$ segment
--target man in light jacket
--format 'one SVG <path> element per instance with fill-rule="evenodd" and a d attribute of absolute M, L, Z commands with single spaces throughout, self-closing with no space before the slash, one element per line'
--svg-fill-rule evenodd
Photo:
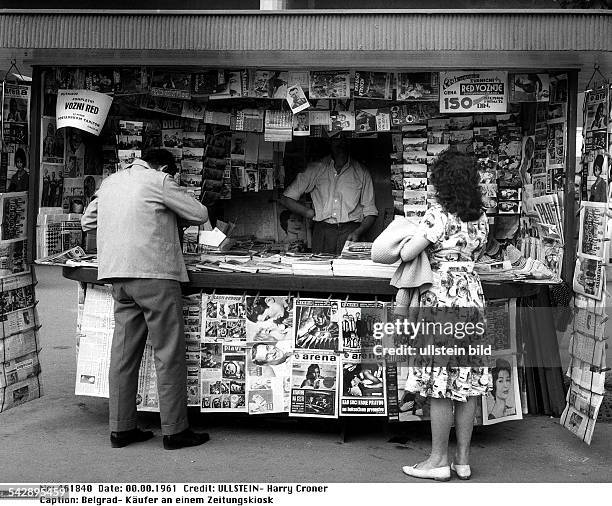
<path fill-rule="evenodd" d="M 142 431 L 136 427 L 136 402 L 139 367 L 148 335 L 154 349 L 164 449 L 175 449 L 203 444 L 209 439 L 208 434 L 191 432 L 188 422 L 184 328 L 180 282 L 188 281 L 177 228 L 177 217 L 191 224 L 202 224 L 208 220 L 208 209 L 180 188 L 170 175 L 177 171 L 172 153 L 162 149 L 153 149 L 124 169 L 106 178 L 82 217 L 83 231 L 97 229 L 98 279 L 112 284 L 115 323 L 109 374 L 109 406 L 110 438 L 112 447 L 123 447 L 131 443 L 145 441 L 153 437 L 152 431 Z"/>

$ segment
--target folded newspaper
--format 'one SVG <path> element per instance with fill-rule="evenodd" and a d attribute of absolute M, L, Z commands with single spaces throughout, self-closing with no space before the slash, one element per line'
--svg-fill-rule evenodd
<path fill-rule="evenodd" d="M 52 265 L 64 265 L 71 261 L 80 261 L 93 258 L 93 256 L 87 254 L 80 246 L 76 246 L 72 248 L 62 252 L 38 259 L 35 261 L 37 264 Z"/>

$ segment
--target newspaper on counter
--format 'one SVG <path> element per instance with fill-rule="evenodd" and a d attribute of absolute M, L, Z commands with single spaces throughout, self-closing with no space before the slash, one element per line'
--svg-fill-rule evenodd
<path fill-rule="evenodd" d="M 385 367 L 384 358 L 380 355 L 374 354 L 372 348 L 365 348 L 361 350 L 345 350 L 342 357 L 342 371 L 341 376 L 342 382 L 340 398 L 340 416 L 387 416 L 387 403 Z"/>
<path fill-rule="evenodd" d="M 61 265 L 65 264 L 69 261 L 79 261 L 89 259 L 94 257 L 88 254 L 79 246 L 74 247 L 65 251 L 45 257 L 36 260 L 35 263 L 39 264 L 50 265 Z"/>
<path fill-rule="evenodd" d="M 578 254 L 585 258 L 604 261 L 604 248 L 605 242 L 607 217 L 606 213 L 607 209 L 607 203 L 601 202 L 593 202 L 583 201 L 581 204 L 579 229 Z"/>
<path fill-rule="evenodd" d="M 340 367 L 340 359 L 338 355 L 332 352 L 324 352 L 301 350 L 295 350 L 292 364 L 290 416 L 307 417 L 338 418 L 338 382 Z"/>
<path fill-rule="evenodd" d="M 295 350 L 320 350 L 339 351 L 341 346 L 340 310 L 340 301 L 332 299 L 306 299 L 299 298 L 294 301 L 295 329 Z"/>

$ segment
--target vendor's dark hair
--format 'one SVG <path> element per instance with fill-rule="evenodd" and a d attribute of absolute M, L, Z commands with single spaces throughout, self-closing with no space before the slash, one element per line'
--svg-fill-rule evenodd
<path fill-rule="evenodd" d="M 436 190 L 438 201 L 446 212 L 457 215 L 464 222 L 476 221 L 483 213 L 483 204 L 479 184 L 479 177 L 474 158 L 469 155 L 455 151 L 447 151 L 439 156 L 433 167 L 431 180 Z"/>
<path fill-rule="evenodd" d="M 512 374 L 512 368 L 510 364 L 507 360 L 499 358 L 496 361 L 495 367 L 491 370 L 493 384 L 492 385 L 492 396 L 495 397 L 496 393 L 496 382 L 498 378 L 501 371 L 507 371 L 510 378 Z"/>
<path fill-rule="evenodd" d="M 19 158 L 21 160 L 23 165 L 26 166 L 27 162 L 26 156 L 25 152 L 23 148 L 18 148 L 15 152 L 14 158 L 14 162 L 15 164 Z"/>
<path fill-rule="evenodd" d="M 291 211 L 287 210 L 283 210 L 280 214 L 279 216 L 279 220 L 281 228 L 287 233 L 288 227 L 288 221 L 291 214 Z"/>
<path fill-rule="evenodd" d="M 598 154 L 595 158 L 593 164 L 593 172 L 597 166 L 600 170 L 603 171 L 604 157 L 602 154 Z"/>
<path fill-rule="evenodd" d="M 148 163 L 155 166 L 155 168 L 165 165 L 168 167 L 163 171 L 173 176 L 178 170 L 175 161 L 174 156 L 168 150 L 156 148 L 157 149 L 151 149 L 147 151 L 143 154 L 142 159 L 143 160 Z"/>

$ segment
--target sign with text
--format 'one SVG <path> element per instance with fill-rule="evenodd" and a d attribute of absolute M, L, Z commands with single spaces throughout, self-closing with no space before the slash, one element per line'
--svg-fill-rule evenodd
<path fill-rule="evenodd" d="M 508 73 L 503 71 L 454 71 L 440 73 L 440 113 L 505 113 L 507 109 L 508 96 L 507 89 L 507 83 Z"/>
<path fill-rule="evenodd" d="M 57 128 L 69 127 L 73 127 L 99 136 L 109 111 L 113 98 L 105 94 L 87 90 L 58 90 L 58 95 L 56 109 Z"/>

